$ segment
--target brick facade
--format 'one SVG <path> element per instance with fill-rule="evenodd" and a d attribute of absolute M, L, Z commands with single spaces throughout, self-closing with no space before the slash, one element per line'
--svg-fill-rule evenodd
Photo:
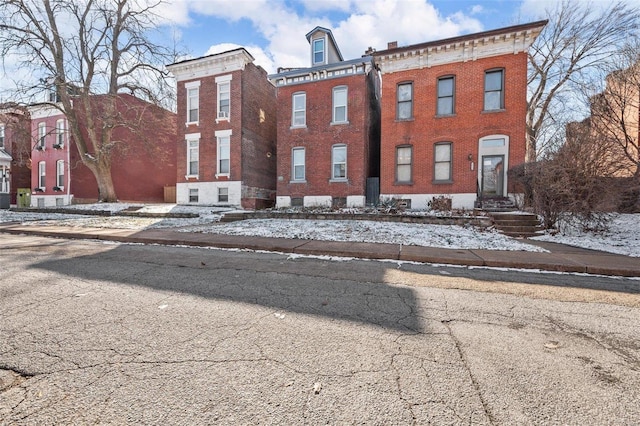
<path fill-rule="evenodd" d="M 345 205 L 361 206 L 365 204 L 366 184 L 367 178 L 377 173 L 378 165 L 377 131 L 378 117 L 375 99 L 375 75 L 371 56 L 345 61 L 336 53 L 326 58 L 320 65 L 305 69 L 285 70 L 268 77 L 278 86 L 277 127 L 277 186 L 278 206 L 301 205 L 307 206 L 322 205 Z M 310 40 L 314 37 L 323 38 L 329 45 L 327 52 L 339 52 L 329 30 L 318 28 L 307 35 Z M 345 112 L 336 120 L 334 116 L 334 90 L 346 91 Z M 304 121 L 303 125 L 294 122 L 294 95 L 304 94 Z M 304 150 L 304 171 L 299 170 L 299 176 L 294 176 L 293 150 Z M 346 147 L 346 165 L 339 165 L 342 161 L 332 156 L 340 157 Z M 337 101 L 336 107 L 341 107 L 343 101 Z"/>
<path fill-rule="evenodd" d="M 9 193 L 10 204 L 17 204 L 17 189 L 29 189 L 31 184 L 31 128 L 29 112 L 26 108 L 13 104 L 1 104 L 0 109 L 0 193 Z"/>
<path fill-rule="evenodd" d="M 177 202 L 216 205 L 241 205 L 246 208 L 263 208 L 273 205 L 275 198 L 275 89 L 267 79 L 265 70 L 253 64 L 253 58 L 244 48 L 177 63 L 168 67 L 177 77 L 177 115 L 178 119 L 177 150 Z M 198 121 L 188 119 L 189 89 L 198 88 Z M 219 161 L 220 137 L 229 139 L 229 167 L 221 171 Z M 221 84 L 229 84 L 229 113 L 219 111 L 218 94 Z M 189 149 L 193 144 L 197 145 L 198 160 L 197 173 L 189 173 L 188 169 L 191 156 Z"/>
<path fill-rule="evenodd" d="M 176 130 L 175 114 L 171 112 L 129 95 L 120 94 L 116 104 L 123 123 L 137 123 L 131 129 L 127 126 L 119 126 L 114 129 L 111 140 L 121 142 L 120 146 L 113 152 L 111 172 L 115 190 L 120 201 L 139 202 L 164 202 L 164 188 L 175 186 L 175 167 L 176 148 L 174 143 Z M 93 173 L 81 161 L 77 147 L 70 135 L 64 114 L 51 105 L 43 104 L 31 107 L 31 131 L 34 143 L 32 153 L 31 187 L 33 191 L 31 197 L 31 205 L 35 207 L 47 207 L 70 204 L 74 202 L 94 202 L 98 200 L 98 186 Z M 63 145 L 58 145 L 57 124 L 61 119 L 64 123 Z M 39 149 L 39 135 L 41 123 L 46 127 L 44 149 Z M 97 95 L 89 100 L 95 104 L 93 109 L 98 110 L 104 103 L 100 101 L 102 95 Z M 40 185 L 40 162 L 45 164 L 45 186 Z M 58 161 L 63 163 L 63 181 L 58 183 Z M 86 121 L 79 115 L 79 126 L 82 132 L 86 134 Z M 81 108 L 80 101 L 76 99 L 74 107 Z M 101 124 L 97 122 L 94 128 L 100 128 Z"/>
<path fill-rule="evenodd" d="M 445 40 L 376 52 L 374 55 L 382 73 L 381 128 L 381 197 L 411 200 L 411 208 L 425 209 L 434 196 L 443 195 L 452 198 L 454 207 L 473 208 L 478 191 L 488 188 L 488 167 L 482 167 L 494 158 L 499 167 L 511 168 L 525 161 L 525 131 L 527 76 L 527 48 L 545 24 L 541 22 Z M 484 105 L 485 89 L 485 71 L 502 70 L 502 106 L 495 110 L 487 110 Z M 439 114 L 437 110 L 438 96 L 438 79 L 453 77 L 453 114 Z M 408 119 L 398 118 L 398 84 L 412 84 L 412 114 Z M 450 144 L 451 156 L 446 160 L 451 171 L 449 179 L 436 179 L 436 144 Z M 398 147 L 410 147 L 411 153 L 411 179 L 398 179 Z M 493 196 L 508 196 L 510 190 L 506 170 L 502 170 L 499 179 L 492 183 L 500 187 Z M 491 146 L 501 139 L 504 145 L 500 147 Z"/>

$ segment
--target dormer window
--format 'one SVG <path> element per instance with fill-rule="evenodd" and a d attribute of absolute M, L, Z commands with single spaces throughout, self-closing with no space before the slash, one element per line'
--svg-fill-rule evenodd
<path fill-rule="evenodd" d="M 325 41 L 322 37 L 322 39 L 315 39 L 312 44 L 313 48 L 313 65 L 321 64 L 325 64 Z"/>

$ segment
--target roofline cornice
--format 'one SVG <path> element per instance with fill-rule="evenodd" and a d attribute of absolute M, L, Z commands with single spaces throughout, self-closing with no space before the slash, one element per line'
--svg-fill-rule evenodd
<path fill-rule="evenodd" d="M 391 56 L 395 54 L 408 53 L 440 48 L 454 45 L 458 46 L 474 42 L 479 42 L 502 36 L 514 36 L 527 33 L 534 35 L 533 41 L 548 22 L 548 19 L 535 22 L 507 27 L 459 36 L 446 39 L 442 39 L 418 44 L 377 51 L 372 54 L 376 58 L 382 56 Z"/>

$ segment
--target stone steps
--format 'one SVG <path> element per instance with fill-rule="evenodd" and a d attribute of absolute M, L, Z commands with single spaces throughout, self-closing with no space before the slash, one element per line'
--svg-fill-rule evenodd
<path fill-rule="evenodd" d="M 530 237 L 539 235 L 542 233 L 543 229 L 537 216 L 529 213 L 499 212 L 491 212 L 489 214 L 493 220 L 494 227 L 505 235 L 512 237 Z"/>

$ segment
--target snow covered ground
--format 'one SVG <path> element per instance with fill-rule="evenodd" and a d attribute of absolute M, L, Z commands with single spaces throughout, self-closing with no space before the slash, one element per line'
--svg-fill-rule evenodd
<path fill-rule="evenodd" d="M 194 232 L 322 240 L 332 241 L 372 242 L 439 247 L 454 249 L 476 249 L 544 251 L 538 247 L 519 240 L 507 237 L 492 230 L 483 230 L 472 227 L 349 220 L 313 220 L 255 219 L 220 224 L 219 219 L 228 208 L 185 206 L 163 204 L 140 206 L 139 212 L 160 213 L 196 213 L 198 218 L 144 218 L 121 216 L 103 216 L 51 213 L 13 212 L 0 209 L 0 222 L 15 222 L 27 224 L 136 229 L 165 228 L 179 228 L 179 232 Z M 564 234 L 546 235 L 535 238 L 539 240 L 549 241 L 632 256 L 640 258 L 640 214 L 616 216 L 608 232 L 597 234 L 568 230 Z M 132 204 L 118 203 L 110 204 L 101 203 L 88 205 L 76 205 L 71 208 L 86 210 L 104 210 L 114 212 L 130 208 Z"/>

